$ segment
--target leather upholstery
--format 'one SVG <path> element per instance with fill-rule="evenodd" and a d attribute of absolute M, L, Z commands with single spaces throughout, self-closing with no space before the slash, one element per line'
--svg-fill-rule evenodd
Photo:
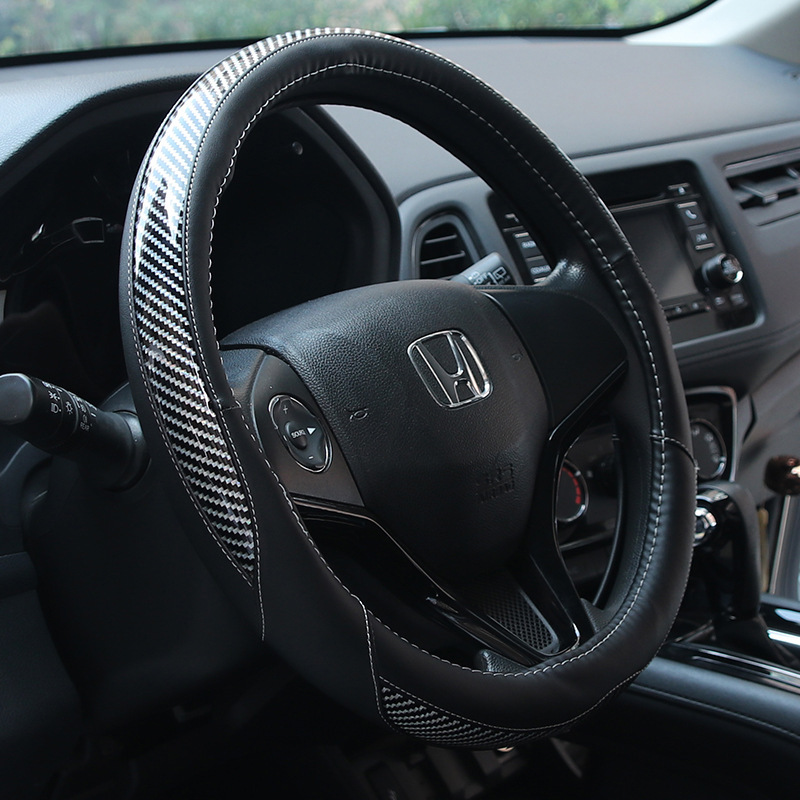
<path fill-rule="evenodd" d="M 695 481 L 682 388 L 663 314 L 623 235 L 585 180 L 555 146 L 520 112 L 466 71 L 410 43 L 359 31 L 316 31 L 269 39 L 230 57 L 196 82 L 167 118 L 143 166 L 130 208 L 121 291 L 129 374 L 155 462 L 178 477 L 189 532 L 210 567 L 267 640 L 305 675 L 343 702 L 398 729 L 445 745 L 494 746 L 550 733 L 576 721 L 644 669 L 665 636 L 684 590 L 691 549 Z M 629 348 L 630 369 L 615 409 L 627 451 L 626 539 L 617 584 L 606 608 L 594 610 L 598 633 L 575 650 L 530 669 L 506 673 L 469 669 L 445 662 L 397 636 L 364 608 L 328 568 L 263 455 L 226 382 L 213 327 L 209 286 L 215 209 L 247 130 L 260 115 L 315 101 L 361 105 L 398 116 L 451 150 L 518 208 L 523 222 L 541 233 L 541 244 L 559 266 L 552 285 L 590 300 L 610 318 Z M 203 447 L 215 448 L 209 464 Z"/>

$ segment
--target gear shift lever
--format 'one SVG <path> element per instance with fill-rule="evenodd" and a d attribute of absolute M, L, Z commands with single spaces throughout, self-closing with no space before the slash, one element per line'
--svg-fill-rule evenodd
<path fill-rule="evenodd" d="M 716 643 L 733 650 L 787 666 L 798 667 L 798 662 L 789 652 L 769 639 L 766 625 L 760 613 L 760 546 L 759 525 L 754 501 L 749 491 L 739 484 L 721 481 L 701 485 L 698 489 L 698 518 L 699 538 L 697 544 L 706 557 L 711 568 L 709 578 L 712 590 L 729 599 L 723 602 L 714 621 Z"/>
<path fill-rule="evenodd" d="M 768 463 L 765 472 L 764 481 L 767 487 L 783 498 L 776 544 L 773 559 L 769 588 L 769 592 L 775 594 L 783 594 L 782 587 L 783 583 L 781 569 L 785 563 L 785 557 L 789 544 L 789 532 L 790 524 L 793 518 L 796 504 L 794 497 L 800 494 L 800 459 L 793 456 L 782 455 L 771 458 Z"/>
<path fill-rule="evenodd" d="M 759 526 L 753 498 L 746 488 L 736 483 L 721 481 L 699 485 L 697 499 L 698 509 L 703 509 L 711 514 L 715 525 L 713 537 L 716 542 L 730 543 L 730 599 L 724 614 L 731 620 L 752 619 L 758 615 L 760 603 L 760 551 Z"/>

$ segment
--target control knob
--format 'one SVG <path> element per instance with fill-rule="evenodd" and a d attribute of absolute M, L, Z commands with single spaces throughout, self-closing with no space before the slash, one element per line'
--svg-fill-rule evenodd
<path fill-rule="evenodd" d="M 780 455 L 770 459 L 767 464 L 764 479 L 766 486 L 780 496 L 786 497 L 800 495 L 800 458 L 787 455 Z"/>
<path fill-rule="evenodd" d="M 701 268 L 701 273 L 704 280 L 710 288 L 727 288 L 740 282 L 744 274 L 740 263 L 736 257 L 728 253 L 720 253 L 705 261 Z"/>

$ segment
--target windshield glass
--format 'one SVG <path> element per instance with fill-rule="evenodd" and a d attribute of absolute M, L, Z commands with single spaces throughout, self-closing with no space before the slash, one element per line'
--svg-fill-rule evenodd
<path fill-rule="evenodd" d="M 0 56 L 76 51 L 137 45 L 228 40 L 253 40 L 289 30 L 329 26 L 351 26 L 391 32 L 515 31 L 596 29 L 615 30 L 653 26 L 705 4 L 707 0 L 0 0 Z"/>

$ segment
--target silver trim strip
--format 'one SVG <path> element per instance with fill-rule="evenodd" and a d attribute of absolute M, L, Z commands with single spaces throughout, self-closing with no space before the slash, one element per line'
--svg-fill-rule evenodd
<path fill-rule="evenodd" d="M 739 456 L 738 425 L 738 397 L 732 388 L 724 386 L 707 386 L 705 387 L 696 387 L 685 391 L 687 402 L 695 396 L 710 395 L 722 395 L 730 401 L 731 407 L 731 441 L 728 455 L 729 473 L 728 480 L 735 481 Z M 721 431 L 724 440 L 725 431 Z"/>
<path fill-rule="evenodd" d="M 791 513 L 795 498 L 789 494 L 783 498 L 781 505 L 780 518 L 776 541 L 775 551 L 772 559 L 770 579 L 768 589 L 769 594 L 782 594 L 782 588 L 786 581 L 785 576 L 786 569 L 784 565 L 786 554 L 789 548 L 789 524 L 795 516 Z"/>
<path fill-rule="evenodd" d="M 795 647 L 800 648 L 800 635 L 793 634 L 778 630 L 768 629 L 768 637 L 772 640 Z"/>

